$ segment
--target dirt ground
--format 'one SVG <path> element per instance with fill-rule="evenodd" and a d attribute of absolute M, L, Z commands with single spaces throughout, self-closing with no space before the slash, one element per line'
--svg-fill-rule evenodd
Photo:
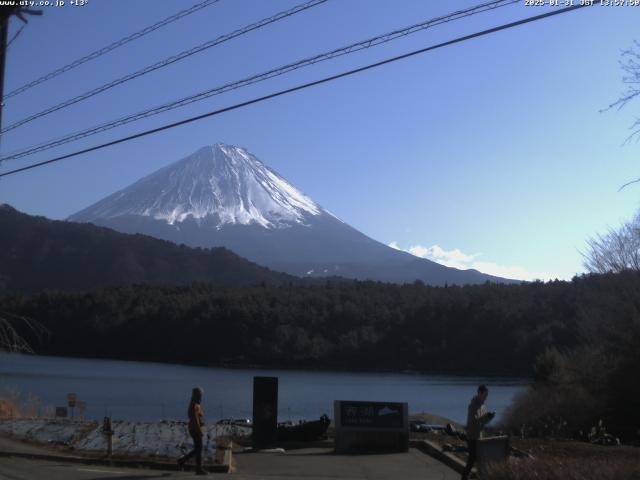
<path fill-rule="evenodd" d="M 546 438 L 542 439 L 520 439 L 512 437 L 510 442 L 512 447 L 531 456 L 522 458 L 513 457 L 506 463 L 494 469 L 491 476 L 492 480 L 574 480 L 640 480 L 640 446 L 605 446 L 570 440 Z M 429 440 L 465 462 L 467 457 L 465 441 L 443 432 L 431 432 L 427 433 L 411 433 L 412 438 Z"/>

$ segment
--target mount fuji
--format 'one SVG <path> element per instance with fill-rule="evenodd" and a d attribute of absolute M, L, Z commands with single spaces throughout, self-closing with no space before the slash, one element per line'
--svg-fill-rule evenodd
<path fill-rule="evenodd" d="M 404 283 L 419 280 L 431 285 L 479 283 L 487 281 L 506 282 L 511 281 L 472 270 L 458 270 L 394 249 L 368 237 L 350 226 L 323 208 L 246 150 L 236 146 L 219 143 L 199 149 L 194 153 L 147 176 L 69 217 L 68 221 L 92 223 L 126 233 L 140 233 L 194 247 L 212 247 L 223 246 L 250 260 L 273 269 L 299 276 L 337 276 Z"/>

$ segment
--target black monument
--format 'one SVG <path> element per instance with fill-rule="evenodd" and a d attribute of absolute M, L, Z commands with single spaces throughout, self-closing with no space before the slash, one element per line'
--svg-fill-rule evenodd
<path fill-rule="evenodd" d="M 253 412 L 253 442 L 254 448 L 263 448 L 273 446 L 277 438 L 278 385 L 278 377 L 254 377 Z"/>

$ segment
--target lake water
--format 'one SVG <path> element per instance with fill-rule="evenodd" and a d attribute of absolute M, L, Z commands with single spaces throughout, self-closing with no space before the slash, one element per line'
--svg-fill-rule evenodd
<path fill-rule="evenodd" d="M 279 376 L 279 420 L 315 419 L 323 413 L 333 416 L 333 400 L 360 400 L 408 402 L 410 413 L 428 412 L 446 417 L 462 423 L 466 417 L 466 408 L 479 383 L 486 383 L 491 391 L 486 405 L 500 415 L 510 403 L 514 395 L 525 387 L 525 381 L 513 379 L 438 376 L 398 373 L 363 373 L 212 368 L 166 364 L 9 354 L 0 352 L 0 390 L 13 389 L 24 395 L 34 394 L 49 406 L 65 406 L 68 393 L 72 392 L 87 403 L 86 417 L 98 419 L 108 414 L 117 419 L 152 421 L 164 419 L 184 419 L 192 387 L 197 385 L 203 387 L 205 393 L 203 405 L 208 420 L 223 418 L 251 418 L 253 376 Z"/>

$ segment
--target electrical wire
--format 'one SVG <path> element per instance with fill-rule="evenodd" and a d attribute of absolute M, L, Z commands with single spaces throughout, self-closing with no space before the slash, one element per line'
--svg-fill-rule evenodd
<path fill-rule="evenodd" d="M 5 52 L 8 50 L 11 45 L 17 38 L 22 32 L 24 28 L 24 25 L 20 27 L 8 42 L 5 48 Z"/>
<path fill-rule="evenodd" d="M 455 12 L 361 41 L 336 49 L 316 55 L 237 81 L 213 88 L 158 106 L 139 112 L 40 144 L 29 147 L 0 158 L 0 162 L 24 157 L 103 132 L 114 128 L 177 108 L 240 88 L 264 81 L 296 70 L 344 55 L 383 44 L 414 33 L 445 23 L 516 3 L 521 0 L 495 0 L 480 4 L 476 6 Z"/>
<path fill-rule="evenodd" d="M 155 63 L 135 72 L 131 73 L 72 98 L 13 123 L 0 130 L 0 134 L 3 134 L 42 117 L 90 98 L 117 86 L 177 62 L 208 49 L 273 23 L 324 3 L 329 0 L 311 0 L 261 20 L 202 44 L 184 51 Z"/>
<path fill-rule="evenodd" d="M 525 18 L 517 21 L 505 24 L 440 43 L 364 66 L 280 91 L 230 106 L 142 132 L 98 145 L 80 150 L 44 161 L 9 171 L 0 174 L 0 178 L 60 161 L 122 143 L 153 134 L 220 114 L 308 88 L 329 82 L 421 54 L 430 51 L 522 25 L 582 8 L 595 5 L 595 3 L 584 3 Z"/>
<path fill-rule="evenodd" d="M 3 97 L 4 101 L 40 84 L 52 79 L 81 65 L 142 37 L 158 29 L 220 1 L 221 0 L 205 0 L 187 9 L 183 10 L 141 30 L 134 33 L 112 43 L 70 63 L 54 70 L 47 74 L 42 76 L 19 87 L 10 92 Z"/>

